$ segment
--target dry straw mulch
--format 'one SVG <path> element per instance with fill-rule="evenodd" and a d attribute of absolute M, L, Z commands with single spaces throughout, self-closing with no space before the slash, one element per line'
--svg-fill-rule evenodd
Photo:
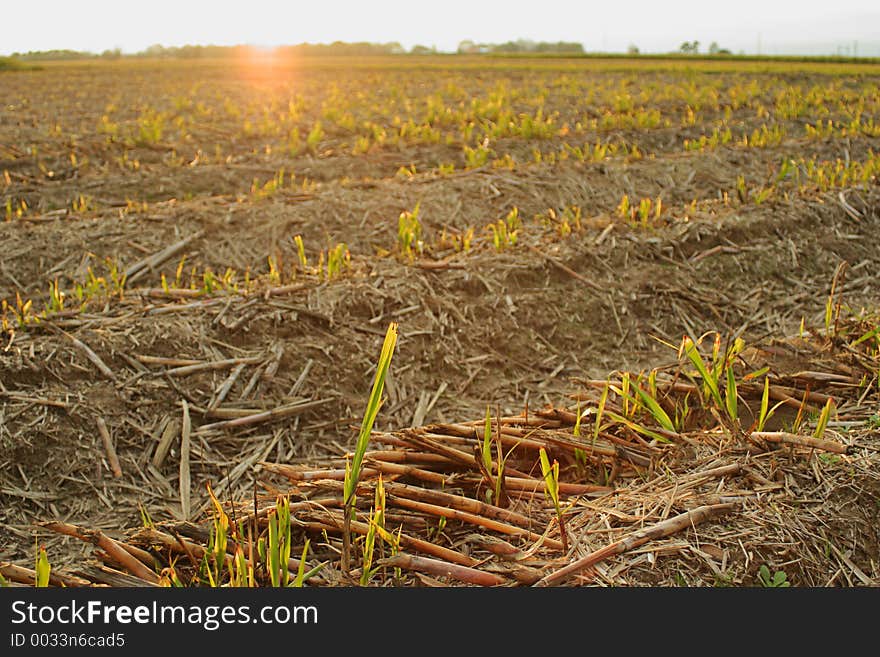
<path fill-rule="evenodd" d="M 829 337 L 822 332 L 766 342 L 743 350 L 737 361 L 740 418 L 737 424 L 699 400 L 701 391 L 681 361 L 656 369 L 657 397 L 670 413 L 689 394 L 691 412 L 679 433 L 651 427 L 666 440 L 651 439 L 623 423 L 606 424 L 595 434 L 593 420 L 606 381 L 584 381 L 570 408 L 524 409 L 520 416 L 490 417 L 493 458 L 500 452 L 506 458 L 500 483 L 496 465 L 488 472 L 480 456 L 485 419 L 373 433 L 359 488 L 352 573 L 340 570 L 344 457 L 315 463 L 262 463 L 261 490 L 224 508 L 232 523 L 227 555 L 239 544 L 246 555 L 255 554 L 254 540 L 265 533 L 279 495 L 289 496 L 292 522 L 291 578 L 298 570 L 305 539 L 311 540 L 304 570 L 323 566 L 305 582 L 311 586 L 354 585 L 359 579 L 362 537 L 369 533 L 369 514 L 380 475 L 384 490 L 386 541 L 378 540 L 371 585 L 393 586 L 526 585 L 649 586 L 768 586 L 767 575 L 797 586 L 873 586 L 880 583 L 880 424 L 876 338 L 856 341 L 877 325 L 850 318 Z M 212 518 L 201 521 L 148 524 L 115 539 L 105 532 L 58 522 L 43 523 L 44 528 L 94 543 L 94 561 L 52 575 L 51 584 L 61 586 L 147 586 L 168 584 L 173 573 L 183 584 L 199 584 L 198 571 L 209 547 Z M 538 458 L 541 447 L 559 463 L 564 533 L 546 493 Z M 764 385 L 744 375 L 766 367 L 771 383 L 769 393 L 776 410 L 761 433 L 753 430 Z M 816 417 L 831 397 L 837 409 L 822 437 L 813 436 Z M 33 583 L 32 570 L 2 563 L 0 571 L 11 582 Z M 611 392 L 602 412 L 625 414 L 621 397 Z M 594 409 L 575 430 L 578 410 Z"/>

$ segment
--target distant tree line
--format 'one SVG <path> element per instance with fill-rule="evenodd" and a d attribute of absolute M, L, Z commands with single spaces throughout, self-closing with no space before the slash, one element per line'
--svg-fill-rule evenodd
<path fill-rule="evenodd" d="M 399 42 L 382 43 L 356 42 L 352 43 L 337 41 L 329 44 L 317 44 L 305 43 L 287 46 L 280 46 L 272 50 L 280 55 L 315 56 L 360 56 L 405 54 L 406 51 Z M 135 55 L 142 57 L 193 58 L 221 58 L 247 51 L 250 46 L 198 46 L 166 47 L 156 44 Z"/>
<path fill-rule="evenodd" d="M 12 53 L 11 57 L 18 60 L 25 61 L 71 60 L 86 59 L 91 59 L 98 56 L 94 53 L 64 49 L 55 49 L 46 51 L 32 51 L 25 53 Z"/>
<path fill-rule="evenodd" d="M 810 55 L 746 55 L 741 52 L 735 55 L 730 50 L 712 42 L 705 53 L 700 52 L 700 41 L 684 41 L 678 49 L 666 53 L 644 54 L 636 44 L 629 44 L 626 54 L 604 53 L 587 53 L 580 42 L 536 42 L 522 39 L 498 44 L 477 43 L 470 40 L 461 41 L 456 51 L 460 54 L 543 54 L 588 57 L 628 57 L 637 56 L 649 58 L 710 57 L 762 61 L 823 61 L 845 63 L 878 63 L 880 58 L 833 55 L 822 56 Z M 251 52 L 252 46 L 185 45 L 168 47 L 157 44 L 133 54 L 125 54 L 118 48 L 97 53 L 67 49 L 57 49 L 42 51 L 16 52 L 8 57 L 0 57 L 0 69 L 8 70 L 23 62 L 37 62 L 53 60 L 113 60 L 121 58 L 221 59 Z M 382 43 L 337 41 L 329 44 L 314 44 L 306 43 L 278 47 L 273 50 L 282 56 L 348 56 L 429 55 L 442 54 L 433 46 L 415 45 L 407 51 L 399 42 Z"/>
<path fill-rule="evenodd" d="M 535 42 L 530 40 L 521 39 L 498 44 L 483 44 L 468 40 L 461 41 L 456 51 L 461 54 L 496 53 L 550 53 L 583 54 L 584 50 L 583 44 L 576 42 Z"/>
<path fill-rule="evenodd" d="M 203 45 L 165 46 L 156 43 L 141 51 L 131 54 L 123 54 L 120 49 L 106 50 L 99 54 L 91 52 L 62 49 L 13 53 L 12 57 L 22 60 L 46 60 L 113 59 L 122 57 L 195 59 L 202 58 L 221 58 L 231 56 L 247 50 L 249 46 L 244 45 L 230 46 Z M 294 45 L 280 46 L 274 49 L 276 53 L 303 56 L 356 56 L 412 54 L 417 55 L 428 55 L 440 53 L 435 46 L 415 45 L 408 51 L 398 42 L 381 43 L 336 41 L 328 44 L 305 43 Z M 520 39 L 498 44 L 485 44 L 467 40 L 460 42 L 457 51 L 461 53 L 546 53 L 585 54 L 583 44 L 578 42 L 542 42 Z"/>
<path fill-rule="evenodd" d="M 225 58 L 248 51 L 250 47 L 245 45 L 231 46 L 201 45 L 167 46 L 155 44 L 139 52 L 124 56 L 120 49 L 106 50 L 100 54 L 89 52 L 69 50 L 32 51 L 25 53 L 13 53 L 11 57 L 24 61 L 104 59 L 116 59 L 122 57 L 149 58 L 192 59 Z M 282 46 L 275 49 L 278 54 L 296 56 L 362 56 L 407 54 L 407 50 L 398 42 L 382 43 L 357 42 L 353 43 L 337 41 L 329 44 L 318 44 L 304 43 L 296 45 Z M 410 54 L 429 54 L 436 53 L 436 49 L 418 45 L 411 48 Z"/>

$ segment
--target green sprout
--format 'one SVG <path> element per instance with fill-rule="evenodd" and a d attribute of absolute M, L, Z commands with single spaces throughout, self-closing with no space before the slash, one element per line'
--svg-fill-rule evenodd
<path fill-rule="evenodd" d="M 400 213 L 398 221 L 398 245 L 399 251 L 411 260 L 417 252 L 420 256 L 424 249 L 424 242 L 422 239 L 422 227 L 419 218 L 419 213 L 420 203 L 417 203 L 412 211 L 404 211 Z"/>
<path fill-rule="evenodd" d="M 348 571 L 350 560 L 350 531 L 357 486 L 360 478 L 364 456 L 366 452 L 374 423 L 381 405 L 384 385 L 398 337 L 398 324 L 392 321 L 388 327 L 381 351 L 372 388 L 363 418 L 354 452 L 351 461 L 346 463 L 346 468 L 343 487 L 344 521 L 342 563 L 343 570 Z"/>
<path fill-rule="evenodd" d="M 290 557 L 291 547 L 291 537 L 290 504 L 289 497 L 282 495 L 277 498 L 276 502 L 275 513 L 269 515 L 269 536 L 264 559 L 267 567 L 271 585 L 275 587 L 287 587 L 289 580 L 288 562 Z"/>
<path fill-rule="evenodd" d="M 367 586 L 376 570 L 372 566 L 374 560 L 375 546 L 377 535 L 381 537 L 384 529 L 385 492 L 382 478 L 380 473 L 375 489 L 374 506 L 370 513 L 368 530 L 364 540 L 363 553 L 363 563 L 360 581 L 360 586 Z"/>
<path fill-rule="evenodd" d="M 307 269 L 308 265 L 307 256 L 306 258 L 303 240 L 301 235 L 297 235 L 293 237 L 297 250 L 297 251 L 300 264 L 303 269 Z"/>
<path fill-rule="evenodd" d="M 759 569 L 758 578 L 762 586 L 768 588 L 781 588 L 790 587 L 790 582 L 788 581 L 786 573 L 782 571 L 777 571 L 771 575 L 769 568 L 765 565 L 761 565 Z"/>
<path fill-rule="evenodd" d="M 51 569 L 44 546 L 40 545 L 36 550 L 35 567 L 35 586 L 39 588 L 45 588 L 49 586 L 49 582 Z"/>
<path fill-rule="evenodd" d="M 563 552 L 568 552 L 567 538 L 564 521 L 564 517 L 560 502 L 559 485 L 559 463 L 555 458 L 551 466 L 545 449 L 542 446 L 539 450 L 540 465 L 545 482 L 545 492 L 547 496 L 553 503 L 560 532 Z"/>
<path fill-rule="evenodd" d="M 817 439 L 822 439 L 832 412 L 835 406 L 833 399 L 829 397 L 819 416 L 813 437 Z"/>

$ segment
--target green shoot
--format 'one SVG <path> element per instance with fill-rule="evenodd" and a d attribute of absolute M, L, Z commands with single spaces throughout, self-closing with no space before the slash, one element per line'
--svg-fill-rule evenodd
<path fill-rule="evenodd" d="M 800 403 L 797 414 L 792 424 L 792 433 L 797 433 L 799 430 L 804 418 L 805 413 L 807 406 L 807 401 L 808 393 L 809 392 L 805 391 Z"/>
<path fill-rule="evenodd" d="M 770 366 L 766 366 L 759 369 L 744 375 L 742 382 L 747 382 L 758 378 L 766 374 L 770 371 Z"/>
<path fill-rule="evenodd" d="M 364 539 L 363 550 L 363 564 L 360 579 L 360 584 L 363 588 L 368 585 L 373 573 L 372 566 L 375 545 L 376 531 L 374 513 L 371 512 L 367 533 Z"/>
<path fill-rule="evenodd" d="M 495 249 L 500 252 L 506 248 L 515 246 L 518 239 L 518 234 L 521 223 L 519 216 L 518 208 L 514 207 L 505 218 L 499 219 L 493 224 L 488 224 L 488 229 L 492 236 L 492 241 Z"/>
<path fill-rule="evenodd" d="M 463 149 L 465 160 L 465 169 L 471 169 L 479 168 L 487 164 L 491 151 L 488 146 L 488 138 L 474 148 L 464 145 Z"/>
<path fill-rule="evenodd" d="M 349 567 L 350 547 L 350 525 L 354 508 L 356 490 L 360 477 L 364 456 L 366 452 L 374 423 L 381 405 L 385 379 L 390 366 L 398 335 L 398 326 L 397 322 L 391 322 L 388 327 L 380 355 L 373 385 L 363 418 L 352 460 L 346 464 L 346 469 L 343 488 L 344 516 L 343 549 L 342 560 L 343 570 L 348 571 Z"/>
<path fill-rule="evenodd" d="M 255 586 L 252 566 L 245 556 L 241 546 L 237 546 L 233 556 L 232 563 L 230 566 L 230 577 L 229 586 L 237 588 L 244 587 L 251 587 Z"/>
<path fill-rule="evenodd" d="M 634 431 L 655 440 L 665 443 L 669 443 L 671 439 L 647 428 L 642 425 L 616 413 L 607 410 L 606 414 L 615 421 L 628 427 Z"/>
<path fill-rule="evenodd" d="M 380 473 L 375 490 L 374 506 L 370 514 L 368 531 L 364 540 L 363 553 L 363 563 L 360 581 L 360 586 L 367 586 L 369 583 L 375 571 L 372 566 L 374 560 L 375 546 L 376 538 L 380 528 L 384 528 L 385 493 L 381 475 Z"/>
<path fill-rule="evenodd" d="M 492 470 L 491 443 L 492 435 L 491 418 L 489 406 L 487 405 L 484 427 L 484 432 L 481 453 L 483 464 L 487 472 L 491 474 Z"/>
<path fill-rule="evenodd" d="M 169 585 L 178 588 L 183 588 L 184 586 L 177 573 L 173 563 L 166 569 L 162 571 L 166 579 L 165 580 Z"/>
<path fill-rule="evenodd" d="M 880 344 L 880 326 L 879 326 L 868 331 L 851 343 L 850 347 L 854 347 L 872 338 L 878 338 L 878 344 Z"/>
<path fill-rule="evenodd" d="M 398 221 L 398 245 L 399 251 L 411 260 L 414 258 L 415 253 L 422 254 L 424 249 L 424 242 L 422 238 L 422 227 L 419 218 L 419 213 L 420 203 L 417 203 L 412 211 L 404 211 L 400 213 Z"/>
<path fill-rule="evenodd" d="M 59 290 L 58 280 L 57 278 L 49 284 L 50 301 L 48 310 L 51 312 L 61 312 L 64 308 L 64 300 L 65 296 L 64 292 Z"/>
<path fill-rule="evenodd" d="M 769 408 L 769 400 L 770 386 L 769 379 L 765 378 L 765 382 L 764 386 L 759 414 L 757 422 L 756 429 L 759 432 L 764 430 L 766 423 L 774 414 L 777 409 L 786 403 L 786 398 L 778 402 L 773 406 Z"/>
<path fill-rule="evenodd" d="M 782 571 L 777 571 L 771 576 L 770 570 L 766 565 L 762 565 L 759 569 L 758 577 L 759 581 L 763 587 L 774 588 L 781 588 L 790 587 L 790 583 L 787 579 L 787 575 Z"/>
<path fill-rule="evenodd" d="M 331 280 L 340 275 L 343 269 L 349 266 L 351 258 L 350 253 L 345 243 L 338 243 L 334 248 L 328 249 L 327 260 L 327 280 Z"/>
<path fill-rule="evenodd" d="M 288 563 L 291 550 L 291 537 L 290 506 L 289 497 L 281 495 L 277 498 L 275 512 L 269 516 L 269 535 L 266 558 L 270 582 L 273 587 L 287 587 L 289 579 Z"/>
<path fill-rule="evenodd" d="M 834 403 L 832 398 L 829 398 L 823 408 L 817 421 L 817 425 L 813 435 L 814 438 L 819 439 L 823 437 L 826 428 L 832 411 L 834 407 Z"/>
<path fill-rule="evenodd" d="M 719 409 L 725 407 L 718 386 L 717 378 L 710 373 L 705 364 L 694 342 L 689 336 L 684 336 L 682 345 L 685 354 L 697 370 L 703 380 L 704 386 L 704 392 L 708 392 L 712 399 Z"/>
<path fill-rule="evenodd" d="M 302 588 L 305 581 L 318 573 L 323 568 L 324 564 L 320 564 L 307 572 L 305 569 L 307 557 L 310 545 L 310 539 L 306 538 L 302 554 L 299 563 L 296 576 L 290 586 L 297 588 Z"/>
<path fill-rule="evenodd" d="M 629 219 L 631 215 L 631 208 L 629 198 L 627 194 L 624 194 L 622 198 L 620 203 L 617 208 L 617 213 L 621 219 Z"/>
<path fill-rule="evenodd" d="M 293 237 L 297 250 L 297 251 L 300 264 L 303 269 L 306 270 L 308 266 L 308 261 L 305 252 L 303 240 L 301 235 L 297 235 Z"/>
<path fill-rule="evenodd" d="M 757 431 L 763 431 L 765 424 L 771 413 L 768 409 L 769 403 L 769 378 L 765 378 L 757 427 Z"/>
<path fill-rule="evenodd" d="M 221 504 L 214 494 L 209 483 L 207 489 L 213 508 L 212 526 L 209 534 L 208 551 L 211 558 L 211 565 L 213 572 L 209 571 L 209 576 L 215 584 L 219 585 L 222 567 L 226 562 L 227 539 L 229 524 L 229 519 Z"/>
<path fill-rule="evenodd" d="M 675 413 L 675 425 L 678 432 L 684 431 L 690 412 L 690 408 L 689 403 L 690 393 L 686 393 L 681 402 L 676 402 Z"/>
<path fill-rule="evenodd" d="M 825 332 L 828 336 L 830 333 L 831 322 L 833 314 L 834 302 L 834 287 L 833 284 L 831 292 L 827 298 L 825 306 L 824 321 Z"/>
<path fill-rule="evenodd" d="M 501 438 L 501 432 L 500 411 L 498 417 L 497 431 L 495 435 L 496 461 L 493 465 L 492 452 L 492 441 L 493 437 L 490 412 L 488 405 L 484 425 L 483 441 L 475 451 L 480 460 L 478 466 L 490 487 L 486 492 L 486 501 L 501 507 L 507 507 L 508 501 L 504 488 L 504 471 L 507 458 L 503 453 Z"/>
<path fill-rule="evenodd" d="M 542 446 L 539 450 L 540 463 L 545 483 L 545 492 L 547 496 L 553 503 L 560 531 L 560 536 L 563 546 L 563 552 L 568 552 L 567 539 L 564 523 L 564 519 L 560 502 L 559 489 L 559 463 L 555 458 L 551 466 L 545 449 Z"/>
<path fill-rule="evenodd" d="M 838 291 L 838 287 L 842 285 L 847 264 L 845 260 L 838 265 L 833 278 L 830 291 L 826 301 L 824 318 L 825 332 L 826 336 L 832 335 L 832 322 L 834 325 L 834 334 L 837 335 L 837 323 L 839 315 L 841 303 L 839 299 L 835 300 Z"/>
<path fill-rule="evenodd" d="M 609 389 L 609 385 L 605 384 L 598 404 L 593 432 L 593 439 L 594 443 L 598 439 L 600 430 L 601 422 L 607 400 Z"/>
<path fill-rule="evenodd" d="M 49 586 L 49 580 L 51 571 L 51 567 L 47 557 L 46 549 L 41 545 L 36 549 L 35 570 L 35 586 L 39 588 L 45 588 Z"/>
<path fill-rule="evenodd" d="M 646 392 L 640 387 L 636 387 L 635 389 L 644 405 L 646 406 L 652 416 L 660 426 L 668 431 L 675 432 L 675 426 L 664 409 L 663 409 L 652 395 Z"/>
<path fill-rule="evenodd" d="M 153 529 L 155 526 L 149 513 L 145 506 L 139 502 L 138 507 L 143 527 L 149 529 Z"/>
<path fill-rule="evenodd" d="M 729 418 L 734 422 L 738 422 L 737 395 L 737 386 L 732 366 L 727 368 L 727 385 L 725 391 L 725 405 Z"/>
<path fill-rule="evenodd" d="M 505 508 L 510 504 L 504 487 L 505 479 L 505 467 L 507 459 L 516 446 L 512 447 L 505 457 L 503 451 L 501 435 L 502 431 L 500 409 L 498 409 L 495 438 L 496 454 L 496 467 L 497 473 L 495 479 L 495 483 L 493 503 L 497 506 Z"/>
<path fill-rule="evenodd" d="M 573 428 L 573 436 L 577 437 L 581 437 L 581 424 L 584 415 L 588 415 L 593 409 L 588 409 L 582 412 L 580 406 L 580 402 L 577 403 L 575 424 Z M 577 462 L 585 466 L 588 461 L 587 452 L 578 448 L 574 448 L 574 455 Z"/>
<path fill-rule="evenodd" d="M 504 491 L 504 465 L 507 460 L 502 452 L 501 441 L 501 424 L 500 413 L 498 421 L 498 431 L 495 442 L 495 450 L 497 454 L 497 463 L 493 464 L 492 457 L 492 417 L 486 405 L 486 419 L 483 425 L 483 441 L 478 448 L 480 461 L 478 465 L 490 488 L 486 492 L 486 501 L 497 506 L 506 506 L 506 497 Z M 492 475 L 493 468 L 498 472 Z"/>
<path fill-rule="evenodd" d="M 320 121 L 313 126 L 308 135 L 306 141 L 306 146 L 310 152 L 315 153 L 321 141 L 324 137 L 324 132 Z"/>

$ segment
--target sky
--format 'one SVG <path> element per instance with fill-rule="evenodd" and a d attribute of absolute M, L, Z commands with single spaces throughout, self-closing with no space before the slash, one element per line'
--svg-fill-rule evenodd
<path fill-rule="evenodd" d="M 621 0 L 617 1 L 523 0 L 239 0 L 110 0 L 0 0 L 0 55 L 34 50 L 69 49 L 96 52 L 117 48 L 131 54 L 157 43 L 164 46 L 247 44 L 265 46 L 344 41 L 399 42 L 406 48 L 419 44 L 452 52 L 463 39 L 493 44 L 522 38 L 537 41 L 576 41 L 590 51 L 623 52 L 631 43 L 644 52 L 666 52 L 677 49 L 683 41 L 699 40 L 703 52 L 712 41 L 735 52 L 771 54 L 854 54 L 880 57 L 880 3 L 876 0 L 732 0 Z"/>

